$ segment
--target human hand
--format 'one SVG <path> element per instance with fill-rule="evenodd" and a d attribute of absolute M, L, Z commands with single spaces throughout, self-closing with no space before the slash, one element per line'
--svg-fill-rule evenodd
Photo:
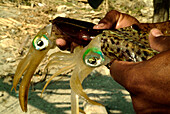
<path fill-rule="evenodd" d="M 79 45 L 74 42 L 71 42 L 66 39 L 62 38 L 58 38 L 57 40 L 56 38 L 56 45 L 62 50 L 66 50 L 67 49 L 71 51 L 72 53 L 74 49 L 74 48 L 78 46 Z"/>
<path fill-rule="evenodd" d="M 149 43 L 152 49 L 156 50 L 160 52 L 166 51 L 170 49 L 170 36 L 164 36 L 163 33 L 158 29 L 154 28 L 150 31 L 149 38 Z"/>
<path fill-rule="evenodd" d="M 130 92 L 135 111 L 138 113 L 164 112 L 170 112 L 169 105 L 170 107 L 170 57 L 169 59 L 170 53 L 170 37 L 166 36 L 164 36 L 162 32 L 158 29 L 152 29 L 150 32 L 149 37 L 149 41 L 151 48 L 161 52 L 161 53 L 150 59 L 151 60 L 136 63 L 132 62 L 119 61 L 115 60 L 112 64 L 110 68 L 110 72 L 115 81 L 116 81 L 123 86 Z M 139 24 L 139 22 L 133 17 L 126 14 L 123 14 L 114 10 L 106 14 L 106 15 L 99 23 L 98 25 L 94 26 L 94 29 L 112 29 L 110 28 L 116 29 L 124 27 L 131 26 L 133 23 L 142 27 L 149 26 L 146 24 Z M 152 24 L 151 26 L 156 26 Z M 159 27 L 157 28 L 161 28 L 163 27 Z"/>
<path fill-rule="evenodd" d="M 100 20 L 99 24 L 94 26 L 93 29 L 116 29 L 125 27 L 130 26 L 133 24 L 136 24 L 140 22 L 135 18 L 127 14 L 123 13 L 121 13 L 115 10 L 110 10 L 112 11 L 108 12 L 104 18 Z"/>
<path fill-rule="evenodd" d="M 149 38 L 151 45 L 152 48 L 157 50 L 161 52 L 161 53 L 146 61 L 135 63 L 131 62 L 119 61 L 115 60 L 112 64 L 110 68 L 110 72 L 115 81 L 116 81 L 124 87 L 130 92 L 132 100 L 133 105 L 136 112 L 137 113 L 165 113 L 170 112 L 170 108 L 169 110 L 170 104 L 170 62 L 170 37 L 168 36 L 163 36 L 163 34 L 157 29 L 152 29 L 149 35 Z"/>
<path fill-rule="evenodd" d="M 127 14 L 121 13 L 115 10 L 111 10 L 113 11 L 108 12 L 104 18 L 99 22 L 99 24 L 94 26 L 93 28 L 96 29 L 105 29 L 120 28 L 132 25 L 132 24 L 139 23 L 138 20 L 131 16 Z M 74 42 L 71 42 L 67 40 L 69 39 L 62 38 L 58 38 L 56 41 L 56 45 L 61 49 L 63 50 L 69 48 L 71 48 L 71 51 L 74 50 L 75 47 L 79 45 Z"/>

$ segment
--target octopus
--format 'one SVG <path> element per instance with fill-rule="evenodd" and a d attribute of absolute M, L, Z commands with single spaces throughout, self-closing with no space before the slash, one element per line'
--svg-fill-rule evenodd
<path fill-rule="evenodd" d="M 54 74 L 50 78 L 47 82 L 42 91 L 43 92 L 47 86 L 50 81 L 56 76 L 70 69 L 74 69 L 70 80 L 71 94 L 71 112 L 75 114 L 82 110 L 79 109 L 79 97 L 83 98 L 88 102 L 94 105 L 98 105 L 102 106 L 103 105 L 90 99 L 87 95 L 83 90 L 82 83 L 85 78 L 91 73 L 93 69 L 102 65 L 108 65 L 108 68 L 110 62 L 115 59 L 123 61 L 130 61 L 137 62 L 147 60 L 160 53 L 150 48 L 148 40 L 148 34 L 152 27 L 153 29 L 157 25 L 147 24 L 143 24 L 143 28 L 141 28 L 137 25 L 133 25 L 128 27 L 114 30 L 96 30 L 92 29 L 94 25 L 93 23 L 86 22 L 73 19 L 57 17 L 57 18 L 51 21 L 52 23 L 46 26 L 38 32 L 34 39 L 32 40 L 32 44 L 26 56 L 20 62 L 17 67 L 13 81 L 13 85 L 12 89 L 16 91 L 16 87 L 22 75 L 24 75 L 19 88 L 19 100 L 22 111 L 26 112 L 27 110 L 28 93 L 31 79 L 36 69 L 49 50 L 55 48 L 55 40 L 62 37 L 66 39 L 71 42 L 72 41 L 80 45 L 74 49 L 73 53 L 56 52 L 50 55 L 50 59 L 51 58 L 46 67 L 47 68 L 52 65 L 63 65 L 64 67 L 59 70 Z M 170 21 L 168 21 L 161 24 L 169 25 Z M 164 33 L 169 36 L 169 31 L 165 30 Z"/>

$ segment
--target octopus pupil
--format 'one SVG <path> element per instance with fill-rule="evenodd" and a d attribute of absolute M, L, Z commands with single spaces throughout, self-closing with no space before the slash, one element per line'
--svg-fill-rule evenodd
<path fill-rule="evenodd" d="M 95 64 L 96 63 L 96 59 L 95 58 L 91 58 L 90 60 L 89 58 L 89 63 L 91 64 Z"/>
<path fill-rule="evenodd" d="M 42 40 L 39 40 L 37 43 L 38 46 L 43 46 L 43 44 L 44 44 Z"/>

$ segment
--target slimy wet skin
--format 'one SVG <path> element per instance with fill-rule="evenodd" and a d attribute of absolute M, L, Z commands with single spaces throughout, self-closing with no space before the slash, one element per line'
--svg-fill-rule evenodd
<path fill-rule="evenodd" d="M 15 89 L 16 92 L 16 87 L 22 75 L 24 75 L 19 88 L 19 99 L 21 108 L 25 113 L 27 110 L 28 92 L 30 84 L 31 79 L 36 69 L 49 50 L 55 47 L 56 45 L 56 39 L 59 38 L 63 37 L 64 38 L 71 42 L 74 40 L 77 44 L 86 46 L 91 40 L 91 35 L 95 35 L 98 34 L 98 31 L 96 30 L 89 32 L 89 29 L 87 27 L 92 28 L 92 27 L 94 24 L 86 22 L 83 22 L 88 26 L 84 27 L 81 21 L 76 20 L 67 18 L 63 18 L 57 17 L 57 18 L 53 20 L 51 24 L 48 25 L 39 31 L 33 40 L 29 50 L 25 58 L 22 59 L 18 65 L 14 77 L 13 82 L 13 86 L 11 90 L 14 89 Z M 70 59 L 71 55 L 67 54 L 64 54 L 64 56 L 63 61 L 60 60 L 55 63 L 57 57 L 58 57 L 60 58 L 60 53 L 54 54 L 52 54 L 56 56 L 56 58 L 47 65 L 47 67 L 51 65 L 49 64 L 61 64 L 62 62 L 64 63 Z M 72 64 L 72 62 L 70 63 L 67 62 L 67 65 Z M 69 69 L 73 67 L 68 67 L 65 69 Z M 62 73 L 63 71 L 64 70 L 59 71 Z M 73 33 L 71 32 L 75 31 L 75 33 Z M 73 65 L 72 65 L 70 66 L 75 66 Z"/>
<path fill-rule="evenodd" d="M 23 60 L 21 60 L 17 67 L 17 68 L 13 81 L 13 85 L 12 89 L 14 88 L 16 92 L 16 87 L 22 75 L 24 74 L 24 76 L 21 82 L 19 89 L 19 97 L 20 105 L 23 111 L 25 112 L 27 111 L 27 107 L 28 93 L 30 82 L 33 75 L 36 69 L 46 54 L 53 46 L 53 39 L 50 39 L 51 37 L 52 24 L 49 24 L 38 33 L 34 39 L 33 38 L 32 44 L 26 56 Z"/>

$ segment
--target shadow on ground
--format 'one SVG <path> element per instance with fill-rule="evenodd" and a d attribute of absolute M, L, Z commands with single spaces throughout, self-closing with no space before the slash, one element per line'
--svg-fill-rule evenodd
<path fill-rule="evenodd" d="M 34 91 L 30 90 L 29 92 L 28 105 L 28 113 L 38 113 L 36 112 L 45 113 L 52 113 L 57 112 L 57 114 L 71 113 L 70 112 L 71 108 L 70 107 L 71 103 L 70 102 L 70 93 L 71 91 L 69 85 L 69 78 L 65 79 L 64 79 L 57 81 L 58 80 L 53 80 L 48 86 L 46 90 L 43 94 L 42 98 L 40 97 L 41 91 L 43 87 L 45 84 L 45 82 L 39 83 L 34 86 L 29 88 L 34 88 Z M 109 113 L 120 113 L 133 114 L 134 112 L 129 94 L 125 91 L 123 87 L 116 83 L 111 77 L 102 75 L 98 72 L 94 73 L 84 80 L 83 85 L 84 89 L 85 89 L 89 96 L 93 94 L 99 98 L 99 102 L 100 102 L 105 105 Z M 8 113 L 15 112 L 17 108 L 21 112 L 22 112 L 19 106 L 18 98 L 18 94 L 13 91 L 12 92 L 10 91 L 12 86 L 12 78 L 7 81 L 6 80 L 8 79 L 2 78 L 0 80 L 0 107 L 4 107 L 0 109 L 0 113 Z M 11 100 L 14 99 L 16 100 Z"/>

